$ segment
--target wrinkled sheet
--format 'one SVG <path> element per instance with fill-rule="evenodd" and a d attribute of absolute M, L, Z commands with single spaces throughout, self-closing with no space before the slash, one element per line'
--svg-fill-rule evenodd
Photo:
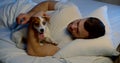
<path fill-rule="evenodd" d="M 54 58 L 47 56 L 49 57 L 38 57 L 28 56 L 24 50 L 20 49 L 19 50 L 16 46 L 16 43 L 11 40 L 11 33 L 13 29 L 14 31 L 13 26 L 13 25 L 17 24 L 15 22 L 16 16 L 20 13 L 24 13 L 30 10 L 35 4 L 36 3 L 34 3 L 29 0 L 9 0 L 11 1 L 7 0 L 5 0 L 1 2 L 2 4 L 0 6 L 1 9 L 0 10 L 1 13 L 0 18 L 0 24 L 1 22 L 0 27 L 0 34 L 1 32 L 0 37 L 0 44 L 1 42 L 0 47 L 0 62 L 6 63 L 10 62 L 8 63 L 49 63 L 47 62 L 54 63 L 63 63 L 65 62 L 61 62 L 59 59 Z M 6 4 L 8 5 L 3 5 Z"/>

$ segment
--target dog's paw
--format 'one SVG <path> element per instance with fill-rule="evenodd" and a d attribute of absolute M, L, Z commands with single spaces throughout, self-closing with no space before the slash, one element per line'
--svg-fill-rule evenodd
<path fill-rule="evenodd" d="M 46 38 L 45 40 L 49 43 L 57 46 L 58 45 L 57 42 L 56 42 L 53 40 L 47 37 Z"/>

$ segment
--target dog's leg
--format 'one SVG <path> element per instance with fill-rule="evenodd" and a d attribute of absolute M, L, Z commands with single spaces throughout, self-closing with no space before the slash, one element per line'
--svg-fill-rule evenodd
<path fill-rule="evenodd" d="M 27 32 L 26 28 L 24 28 L 20 30 L 13 33 L 12 36 L 12 41 L 14 41 L 15 42 L 17 47 L 21 49 L 24 49 L 24 45 L 22 40 L 24 36 L 25 38 L 26 36 L 26 32 Z"/>
<path fill-rule="evenodd" d="M 51 37 L 50 32 L 48 27 L 46 27 L 45 35 L 46 39 L 44 39 L 48 42 L 51 42 L 55 44 L 57 44 L 57 42 Z"/>

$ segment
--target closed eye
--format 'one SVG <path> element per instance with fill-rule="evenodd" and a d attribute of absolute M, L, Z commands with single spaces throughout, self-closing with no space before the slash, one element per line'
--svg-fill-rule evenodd
<path fill-rule="evenodd" d="M 77 24 L 77 33 L 79 34 L 80 33 L 79 29 L 79 25 L 80 21 L 78 21 Z"/>

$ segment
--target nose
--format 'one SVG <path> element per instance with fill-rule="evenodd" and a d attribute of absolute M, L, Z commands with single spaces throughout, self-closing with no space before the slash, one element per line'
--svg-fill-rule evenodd
<path fill-rule="evenodd" d="M 72 24 L 71 27 L 72 29 L 76 29 L 77 27 L 77 25 L 76 24 Z"/>
<path fill-rule="evenodd" d="M 40 32 L 44 32 L 44 29 L 40 29 Z"/>

